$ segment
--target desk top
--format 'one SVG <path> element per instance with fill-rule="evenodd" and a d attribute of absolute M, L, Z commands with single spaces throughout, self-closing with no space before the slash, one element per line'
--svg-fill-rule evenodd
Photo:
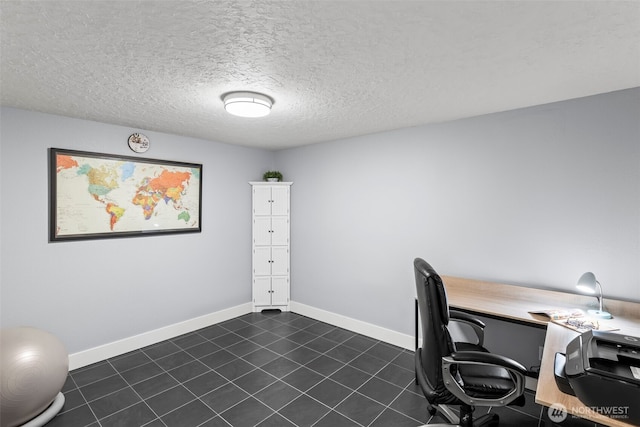
<path fill-rule="evenodd" d="M 441 276 L 445 284 L 449 303 L 451 307 L 525 324 L 545 328 L 550 319 L 543 315 L 530 314 L 530 311 L 537 311 L 558 308 L 587 308 L 596 301 L 596 297 L 591 296 L 498 283 L 487 282 L 450 276 Z M 640 322 L 640 304 L 604 298 L 605 308 L 616 317 L 616 322 L 632 327 Z"/>
<path fill-rule="evenodd" d="M 561 392 L 557 387 L 554 376 L 554 360 L 556 352 L 565 352 L 567 344 L 579 333 L 551 322 L 546 316 L 533 314 L 529 312 L 557 308 L 586 308 L 595 301 L 595 297 L 556 291 L 546 290 L 446 276 L 442 276 L 447 292 L 448 300 L 451 307 L 497 318 L 547 329 L 536 393 L 536 402 L 547 407 L 557 403 L 565 406 L 570 413 L 605 425 L 617 427 L 629 427 L 631 424 L 590 411 L 575 397 Z M 640 304 L 604 298 L 605 307 L 615 318 L 599 321 L 608 326 L 640 337 Z"/>

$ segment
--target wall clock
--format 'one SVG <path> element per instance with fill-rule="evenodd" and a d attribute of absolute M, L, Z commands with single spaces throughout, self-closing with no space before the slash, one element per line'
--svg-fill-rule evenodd
<path fill-rule="evenodd" d="M 144 135 L 140 133 L 133 133 L 128 139 L 128 144 L 131 150 L 137 153 L 142 153 L 147 151 L 150 146 L 150 142 L 148 138 Z"/>

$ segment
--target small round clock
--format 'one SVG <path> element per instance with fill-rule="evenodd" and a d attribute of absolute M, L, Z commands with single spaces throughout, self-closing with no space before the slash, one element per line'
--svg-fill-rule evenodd
<path fill-rule="evenodd" d="M 150 146 L 150 142 L 148 138 L 144 135 L 140 133 L 133 133 L 128 139 L 128 144 L 131 150 L 137 153 L 142 153 L 147 151 Z"/>

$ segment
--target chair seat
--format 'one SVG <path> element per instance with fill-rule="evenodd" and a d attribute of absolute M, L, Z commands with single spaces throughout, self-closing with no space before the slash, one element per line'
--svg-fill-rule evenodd
<path fill-rule="evenodd" d="M 463 388 L 467 395 L 478 398 L 498 398 L 507 394 L 514 389 L 514 382 L 506 369 L 494 366 L 476 365 L 465 365 L 458 368 L 459 374 L 463 382 Z M 525 400 L 523 395 L 511 403 L 511 405 L 522 406 Z"/>

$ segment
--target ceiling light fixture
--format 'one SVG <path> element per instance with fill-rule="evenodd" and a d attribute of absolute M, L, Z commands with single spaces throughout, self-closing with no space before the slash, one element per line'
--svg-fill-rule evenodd
<path fill-rule="evenodd" d="M 242 117 L 262 117 L 267 115 L 270 113 L 273 102 L 270 98 L 262 94 L 251 92 L 233 92 L 224 96 L 223 100 L 226 111 L 231 114 Z"/>

